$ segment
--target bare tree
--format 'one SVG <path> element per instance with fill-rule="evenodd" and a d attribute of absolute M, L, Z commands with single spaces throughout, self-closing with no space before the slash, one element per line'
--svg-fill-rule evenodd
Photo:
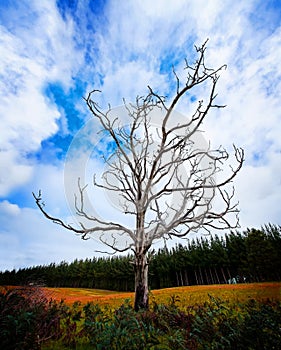
<path fill-rule="evenodd" d="M 137 97 L 135 104 L 124 104 L 130 120 L 128 126 L 123 126 L 118 118 L 113 118 L 111 106 L 104 112 L 95 101 L 96 90 L 91 91 L 85 100 L 93 116 L 99 121 L 102 130 L 106 132 L 114 143 L 114 152 L 110 157 L 106 157 L 107 169 L 103 174 L 103 182 L 99 183 L 94 179 L 94 185 L 120 196 L 123 214 L 133 216 L 135 223 L 134 229 L 117 222 L 109 222 L 87 212 L 84 201 L 86 188 L 78 179 L 78 194 L 75 198 L 75 209 L 81 220 L 77 227 L 47 213 L 41 197 L 41 193 L 37 196 L 33 193 L 37 205 L 45 217 L 69 230 L 81 235 L 83 240 L 96 233 L 101 241 L 115 252 L 134 251 L 135 283 L 135 309 L 148 308 L 148 251 L 155 240 L 177 237 L 184 238 L 192 231 L 200 229 L 226 229 L 238 227 L 238 211 L 237 204 L 234 200 L 234 187 L 230 184 L 241 168 L 244 160 L 244 150 L 234 146 L 234 158 L 235 166 L 227 166 L 228 152 L 221 148 L 212 150 L 210 146 L 198 147 L 196 140 L 203 122 L 210 110 L 225 107 L 215 103 L 216 95 L 215 91 L 220 73 L 225 66 L 214 69 L 208 68 L 205 63 L 206 41 L 201 47 L 195 47 L 198 57 L 194 64 L 190 65 L 187 61 L 185 67 L 186 77 L 183 83 L 174 69 L 175 85 L 175 96 L 169 100 L 158 94 L 149 87 L 147 97 Z M 207 98 L 199 102 L 189 119 L 180 120 L 176 117 L 175 110 L 181 100 L 194 88 L 206 84 L 208 88 Z M 153 113 L 157 110 L 161 115 L 160 126 L 153 127 Z M 127 236 L 123 247 L 119 247 L 120 238 L 124 242 L 123 236 Z M 226 171 L 222 172 L 222 165 Z"/>

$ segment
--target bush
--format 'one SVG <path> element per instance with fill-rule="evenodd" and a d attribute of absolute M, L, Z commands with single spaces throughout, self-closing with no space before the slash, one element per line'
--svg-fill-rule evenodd
<path fill-rule="evenodd" d="M 4 350 L 33 350 L 41 349 L 41 343 L 50 338 L 56 339 L 61 336 L 60 319 L 60 309 L 56 303 L 47 301 L 40 289 L 35 288 L 19 288 L 2 290 L 0 293 L 0 348 Z"/>
<path fill-rule="evenodd" d="M 228 302 L 210 296 L 210 300 L 202 305 L 195 305 L 182 310 L 179 300 L 173 297 L 168 305 L 154 303 L 152 310 L 135 312 L 127 302 L 113 313 L 108 310 L 104 312 L 98 306 L 89 304 L 85 310 L 85 315 L 90 315 L 85 321 L 85 330 L 94 349 L 169 349 L 187 349 L 191 350 L 210 349 L 260 350 L 281 348 L 281 303 L 274 301 L 250 301 L 245 304 L 234 305 Z"/>
<path fill-rule="evenodd" d="M 261 302 L 251 300 L 245 304 L 241 304 L 234 306 L 227 302 L 216 299 L 211 297 L 210 302 L 193 307 L 195 312 L 195 316 L 190 335 L 195 340 L 198 345 L 198 349 L 207 349 L 264 350 L 281 349 L 281 306 L 280 301 L 271 301 L 269 300 Z"/>
<path fill-rule="evenodd" d="M 245 344 L 247 347 L 247 349 L 258 350 L 266 350 L 281 349 L 281 306 L 280 302 L 269 301 L 269 300 L 265 303 L 259 303 L 254 300 L 252 300 L 247 303 L 246 308 L 247 312 L 245 318 L 244 323 L 241 330 L 241 337 L 245 340 Z"/>
<path fill-rule="evenodd" d="M 152 349 L 152 346 L 160 343 L 153 334 L 157 332 L 148 324 L 144 323 L 141 318 L 137 317 L 138 315 L 127 301 L 113 313 L 107 309 L 104 313 L 98 305 L 88 304 L 84 307 L 85 317 L 85 331 L 91 343 L 94 347 L 94 349 L 117 349 L 115 350 L 129 349 L 133 350 Z"/>

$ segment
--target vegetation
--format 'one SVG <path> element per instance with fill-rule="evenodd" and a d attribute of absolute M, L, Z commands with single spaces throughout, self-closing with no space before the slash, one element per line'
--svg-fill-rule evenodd
<path fill-rule="evenodd" d="M 130 284 L 132 274 L 131 256 L 81 260 L 70 263 L 54 264 L 4 272 L 0 274 L 2 284 L 29 285 L 21 287 L 0 287 L 0 348 L 6 350 L 39 350 L 74 349 L 78 350 L 109 349 L 192 349 L 253 349 L 281 349 L 281 282 L 257 283 L 256 282 L 280 280 L 281 227 L 269 225 L 259 230 L 253 229 L 242 233 L 234 232 L 222 238 L 216 237 L 192 241 L 186 246 L 179 245 L 171 250 L 163 249 L 151 257 L 150 265 L 150 282 L 153 289 L 150 293 L 151 304 L 149 309 L 136 312 L 133 307 L 133 292 L 124 293 L 93 289 L 61 288 L 62 286 L 97 287 L 105 289 L 126 290 L 134 289 Z M 227 284 L 227 279 L 234 283 L 233 279 L 238 282 L 255 282 L 255 283 Z M 53 285 L 57 288 L 38 287 L 38 284 Z M 213 285 L 187 286 L 181 286 L 187 284 L 203 284 L 208 283 Z M 165 289 L 154 289 L 165 286 L 172 287 Z"/>
<path fill-rule="evenodd" d="M 48 301 L 43 292 L 39 289 L 22 288 L 18 289 L 2 289 L 0 293 L 0 348 L 4 350 L 27 350 L 40 349 L 42 343 L 50 339 L 58 339 L 62 337 L 63 333 L 61 326 L 62 317 L 66 320 L 65 308 L 63 303 L 59 304 L 52 301 Z"/>
<path fill-rule="evenodd" d="M 254 293 L 254 284 L 249 291 L 248 285 L 224 286 L 211 287 L 188 287 L 159 291 L 159 295 L 153 296 L 151 306 L 149 310 L 134 311 L 132 304 L 129 300 L 123 301 L 122 305 L 115 307 L 109 302 L 106 306 L 90 302 L 83 304 L 76 302 L 70 306 L 62 302 L 51 300 L 45 297 L 43 290 L 37 287 L 1 289 L 0 294 L 0 348 L 7 350 L 43 349 L 41 350 L 72 349 L 80 350 L 95 349 L 155 349 L 192 349 L 251 349 L 256 350 L 277 349 L 281 348 L 281 306 L 280 283 L 270 285 L 266 283 L 263 287 L 265 294 L 261 295 L 262 284 L 257 286 L 258 292 Z M 192 288 L 195 295 L 193 303 L 189 304 L 182 300 L 183 294 L 179 296 L 174 293 L 187 288 Z M 203 300 L 200 296 L 196 301 L 196 295 L 204 288 L 210 292 Z M 226 297 L 224 289 L 231 288 L 233 292 Z M 279 286 L 279 293 L 275 292 Z"/>
<path fill-rule="evenodd" d="M 223 237 L 207 237 L 189 242 L 186 246 L 178 245 L 170 250 L 162 249 L 152 256 L 150 260 L 150 268 L 149 281 L 150 289 L 156 289 L 189 285 L 225 284 L 229 282 L 247 282 L 280 281 L 281 277 L 281 226 L 268 225 L 259 230 L 252 229 L 242 233 L 234 232 Z M 76 260 L 71 263 L 62 262 L 58 264 L 52 264 L 45 266 L 38 266 L 10 271 L 0 272 L 0 285 L 27 285 L 31 284 L 58 287 L 93 288 L 120 291 L 134 291 L 132 256 L 122 256 L 81 260 Z"/>

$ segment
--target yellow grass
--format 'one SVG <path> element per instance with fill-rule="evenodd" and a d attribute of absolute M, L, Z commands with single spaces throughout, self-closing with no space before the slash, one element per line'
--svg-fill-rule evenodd
<path fill-rule="evenodd" d="M 243 302 L 252 299 L 260 300 L 265 299 L 277 299 L 281 300 L 281 282 L 276 282 L 274 283 L 259 283 L 247 284 L 225 285 L 191 286 L 171 288 L 151 291 L 150 297 L 150 301 L 154 301 L 158 303 L 168 303 L 172 297 L 178 297 L 180 301 L 180 305 L 184 307 L 198 303 L 202 303 L 208 300 L 210 295 L 223 300 L 228 300 L 234 303 Z M 91 289 L 67 288 L 43 288 L 44 291 L 47 297 L 58 301 L 63 300 L 68 304 L 72 304 L 76 301 L 80 301 L 83 305 L 89 302 L 98 303 L 101 307 L 106 305 L 112 308 L 119 307 L 126 299 L 130 299 L 132 301 L 134 297 L 134 293 L 123 293 L 110 291 Z"/>

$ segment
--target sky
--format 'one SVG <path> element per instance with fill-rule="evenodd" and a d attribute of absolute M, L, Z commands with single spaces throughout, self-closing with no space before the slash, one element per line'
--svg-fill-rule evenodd
<path fill-rule="evenodd" d="M 94 239 L 85 241 L 44 218 L 36 206 L 32 194 L 40 189 L 49 212 L 70 222 L 74 221 L 69 204 L 69 195 L 75 192 L 77 183 L 69 184 L 65 171 L 65 162 L 74 140 L 90 126 L 94 134 L 99 130 L 98 124 L 94 122 L 83 98 L 93 89 L 101 89 L 99 100 L 102 107 L 109 103 L 114 107 L 121 106 L 123 98 L 132 102 L 136 96 L 147 93 L 147 84 L 161 94 L 171 95 L 176 87 L 171 74 L 173 65 L 177 71 L 182 71 L 185 58 L 195 59 L 194 44 L 199 46 L 209 38 L 206 59 L 210 68 L 226 64 L 228 69 L 222 72 L 217 88 L 219 102 L 228 105 L 223 109 L 211 112 L 204 124 L 205 137 L 215 146 L 222 145 L 231 152 L 233 143 L 245 150 L 245 163 L 235 181 L 236 197 L 239 202 L 241 230 L 252 227 L 258 228 L 268 223 L 281 225 L 281 64 L 281 0 L 214 0 L 210 1 L 200 0 L 123 0 L 117 1 L 103 0 L 1 0 L 0 5 L 0 197 L 0 270 L 11 269 L 93 257 L 102 246 Z M 94 204 L 96 210 L 110 213 L 110 209 L 100 204 L 97 197 Z M 91 152 L 85 153 L 84 167 L 91 169 Z M 75 170 L 77 177 L 86 170 L 78 166 Z M 197 102 L 200 98 L 198 90 L 191 100 Z M 185 110 L 183 105 L 180 112 L 184 114 Z"/>

